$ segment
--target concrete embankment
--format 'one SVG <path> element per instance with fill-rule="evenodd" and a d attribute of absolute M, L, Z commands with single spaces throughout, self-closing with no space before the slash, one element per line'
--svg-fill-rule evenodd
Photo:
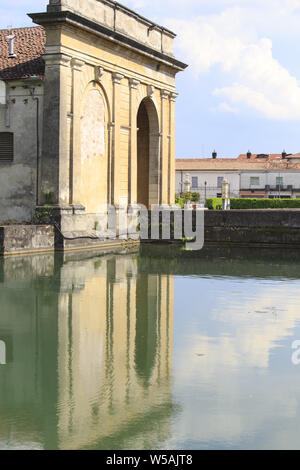
<path fill-rule="evenodd" d="M 300 248 L 300 210 L 232 210 L 230 211 L 205 211 L 205 244 L 215 243 L 241 246 L 246 245 L 291 247 Z M 106 249 L 118 246 L 124 246 L 125 240 L 102 240 L 91 237 L 84 237 L 78 236 L 66 237 L 53 225 L 16 225 L 0 227 L 0 256 L 29 253 L 35 253 L 51 251 L 67 251 L 100 248 Z"/>
<path fill-rule="evenodd" d="M 128 248 L 139 243 L 137 241 L 127 242 L 123 239 L 109 240 L 98 239 L 87 234 L 80 234 L 80 236 L 71 235 L 68 237 L 64 238 L 59 230 L 53 225 L 12 225 L 8 226 L 0 226 L 0 256 L 5 256 L 37 253 L 56 252 L 73 251 L 102 249 L 104 251 L 110 251 L 116 248 Z"/>
<path fill-rule="evenodd" d="M 233 210 L 229 211 L 206 211 L 205 216 L 205 243 L 221 243 L 241 245 L 257 244 L 258 245 L 273 245 L 294 246 L 300 248 L 300 210 Z"/>

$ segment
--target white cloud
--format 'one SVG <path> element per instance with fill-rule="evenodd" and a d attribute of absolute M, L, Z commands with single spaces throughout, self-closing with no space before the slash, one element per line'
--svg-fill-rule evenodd
<path fill-rule="evenodd" d="M 167 10 L 172 11 L 172 19 L 164 20 L 167 26 L 178 33 L 177 52 L 190 66 L 190 70 L 201 79 L 201 74 L 215 72 L 214 67 L 218 67 L 217 72 L 224 84 L 213 91 L 213 95 L 221 99 L 219 110 L 229 112 L 250 108 L 261 116 L 279 120 L 300 120 L 300 87 L 296 78 L 274 57 L 272 49 L 272 40 L 282 38 L 286 41 L 289 40 L 292 45 L 297 44 L 300 38 L 300 0 L 229 0 L 186 0 L 183 5 L 182 0 L 165 0 L 164 5 L 158 0 L 126 0 L 129 6 L 151 6 L 151 10 L 156 11 L 160 8 L 161 13 Z M 233 82 L 228 84 L 228 79 Z"/>
<path fill-rule="evenodd" d="M 233 84 L 215 90 L 213 95 L 222 97 L 236 106 L 244 105 L 258 111 L 260 115 L 273 119 L 288 120 L 300 120 L 300 87 L 296 78 L 274 58 L 272 51 L 272 43 L 271 39 L 259 36 L 259 32 L 252 26 L 248 28 L 244 9 L 235 7 L 216 15 L 201 16 L 193 20 L 169 20 L 169 25 L 179 33 L 178 47 L 182 56 L 191 64 L 191 68 L 196 75 L 200 75 L 211 70 L 214 66 L 219 66 L 225 79 L 233 79 Z M 262 13 L 258 8 L 256 13 L 259 17 Z"/>
<path fill-rule="evenodd" d="M 300 120 L 300 86 L 296 78 L 274 55 L 272 49 L 272 40 L 279 39 L 289 40 L 292 48 L 300 41 L 300 0 L 226 0 L 165 0 L 162 4 L 161 0 L 122 0 L 123 3 L 160 23 L 164 24 L 178 33 L 177 43 L 177 55 L 190 64 L 190 69 L 201 80 L 201 74 L 217 72 L 220 84 L 212 93 L 215 99 L 220 99 L 218 106 L 221 111 L 234 112 L 243 111 L 244 107 L 250 108 L 261 116 L 279 120 Z M 30 23 L 24 15 L 24 11 L 45 11 L 48 0 L 11 0 L 1 12 L 1 26 L 5 27 L 9 24 L 16 26 Z M 166 18 L 171 15 L 171 19 Z"/>
<path fill-rule="evenodd" d="M 226 102 L 221 102 L 216 109 L 217 112 L 221 111 L 222 112 L 227 112 L 235 114 L 238 114 L 238 110 L 237 108 L 230 105 Z"/>

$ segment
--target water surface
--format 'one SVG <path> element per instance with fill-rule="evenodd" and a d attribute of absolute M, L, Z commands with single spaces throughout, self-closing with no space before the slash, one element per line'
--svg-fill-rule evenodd
<path fill-rule="evenodd" d="M 292 343 L 300 338 L 300 254 L 291 250 L 206 248 L 199 253 L 187 253 L 173 246 L 145 246 L 140 250 L 109 254 L 81 253 L 54 256 L 50 254 L 0 259 L 0 449 L 243 449 L 300 448 L 300 367 L 292 363 Z"/>

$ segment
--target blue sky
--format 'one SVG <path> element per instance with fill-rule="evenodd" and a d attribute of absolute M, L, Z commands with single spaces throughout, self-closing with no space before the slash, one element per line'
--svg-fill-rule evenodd
<path fill-rule="evenodd" d="M 177 158 L 209 156 L 215 147 L 219 156 L 233 157 L 250 149 L 254 153 L 280 153 L 284 148 L 289 153 L 300 152 L 300 45 L 300 0 L 184 0 L 123 0 L 122 3 L 158 23 L 168 27 L 178 34 L 175 47 L 177 57 L 189 64 L 189 69 L 177 75 L 177 87 L 179 94 L 177 105 L 177 137 L 176 148 Z M 45 11 L 48 0 L 11 0 L 7 2 L 2 1 L 0 27 L 31 25 L 31 20 L 25 16 L 27 12 Z"/>

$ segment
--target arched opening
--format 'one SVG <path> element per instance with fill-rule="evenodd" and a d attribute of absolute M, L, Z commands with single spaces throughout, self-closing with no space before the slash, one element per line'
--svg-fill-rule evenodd
<path fill-rule="evenodd" d="M 137 203 L 145 205 L 147 207 L 151 207 L 152 204 L 159 204 L 159 125 L 157 112 L 153 102 L 150 98 L 145 98 L 140 105 L 137 116 L 137 127 L 138 131 L 137 138 Z"/>

